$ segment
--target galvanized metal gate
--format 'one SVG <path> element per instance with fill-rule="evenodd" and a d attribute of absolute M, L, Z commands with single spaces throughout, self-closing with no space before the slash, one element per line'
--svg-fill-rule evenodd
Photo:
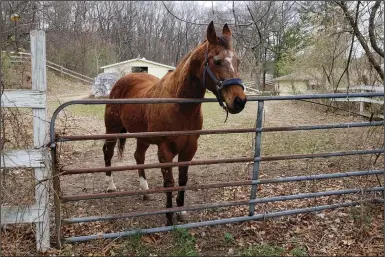
<path fill-rule="evenodd" d="M 258 101 L 258 108 L 256 119 L 256 128 L 206 130 L 192 131 L 176 131 L 94 135 L 74 136 L 55 136 L 55 121 L 59 112 L 69 105 L 80 104 L 84 105 L 103 104 L 124 104 L 199 103 L 216 102 L 216 99 L 179 99 L 175 98 L 139 99 L 114 99 L 92 100 L 78 100 L 65 103 L 58 107 L 52 117 L 50 127 L 50 145 L 53 163 L 53 181 L 55 193 L 55 219 L 58 244 L 78 242 L 101 238 L 114 238 L 134 235 L 138 233 L 150 233 L 170 231 L 176 228 L 191 228 L 270 218 L 357 205 L 361 203 L 360 201 L 325 205 L 260 214 L 255 214 L 255 204 L 336 195 L 352 194 L 362 192 L 362 189 L 358 188 L 309 193 L 258 198 L 256 194 L 258 185 L 265 184 L 327 179 L 384 174 L 384 169 L 376 170 L 367 170 L 328 174 L 321 174 L 305 176 L 282 177 L 270 179 L 259 179 L 259 172 L 260 162 L 314 158 L 325 158 L 339 156 L 379 154 L 384 154 L 384 148 L 362 150 L 275 156 L 261 156 L 262 133 L 285 131 L 312 130 L 377 126 L 384 126 L 384 121 L 358 122 L 318 125 L 310 126 L 262 127 L 264 105 L 265 101 L 276 101 L 314 99 L 328 99 L 364 97 L 384 97 L 383 93 L 377 93 L 327 94 L 284 96 L 249 96 L 248 101 Z M 231 133 L 255 133 L 255 148 L 254 157 L 198 160 L 186 162 L 161 163 L 94 168 L 68 169 L 58 170 L 57 153 L 57 146 L 59 142 L 120 138 L 134 138 L 154 136 L 186 135 L 197 134 L 228 134 Z M 203 165 L 225 163 L 241 163 L 244 162 L 253 162 L 253 174 L 250 180 L 201 185 L 167 188 L 159 188 L 142 191 L 130 191 L 67 196 L 61 194 L 59 176 L 66 176 L 74 174 L 81 174 L 111 171 L 122 171 L 152 168 Z M 61 206 L 65 202 L 149 194 L 185 190 L 193 190 L 251 185 L 250 200 L 244 201 L 223 202 L 181 207 L 167 208 L 146 212 L 125 213 L 105 216 L 62 219 Z M 249 212 L 242 216 L 170 226 L 103 234 L 62 238 L 62 225 L 84 222 L 104 221 L 117 219 L 169 213 L 169 212 L 198 210 L 221 207 L 238 206 L 241 205 L 249 205 Z M 384 187 L 365 188 L 366 192 L 384 191 Z"/>

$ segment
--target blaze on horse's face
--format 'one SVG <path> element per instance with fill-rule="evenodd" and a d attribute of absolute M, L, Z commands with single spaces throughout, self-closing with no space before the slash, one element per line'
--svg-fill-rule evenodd
<path fill-rule="evenodd" d="M 208 27 L 207 31 L 208 51 L 208 64 L 211 70 L 217 79 L 222 81 L 233 78 L 239 78 L 240 75 L 238 70 L 240 62 L 232 47 L 231 31 L 226 23 L 223 28 L 222 36 L 217 37 L 213 23 L 212 21 Z M 246 96 L 241 86 L 237 85 L 228 85 L 218 92 L 214 83 L 211 79 L 207 78 L 207 88 L 215 94 L 219 93 L 226 104 L 226 108 L 230 113 L 235 114 L 240 112 L 243 110 L 246 103 Z"/>

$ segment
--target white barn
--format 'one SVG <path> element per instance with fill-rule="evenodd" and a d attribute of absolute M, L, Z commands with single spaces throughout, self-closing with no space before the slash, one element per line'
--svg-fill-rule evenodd
<path fill-rule="evenodd" d="M 125 75 L 129 73 L 139 72 L 143 72 L 148 73 L 157 77 L 161 78 L 169 71 L 175 70 L 175 67 L 147 60 L 144 58 L 137 58 L 113 64 L 108 65 L 101 67 L 104 73 L 116 73 L 121 76 Z"/>

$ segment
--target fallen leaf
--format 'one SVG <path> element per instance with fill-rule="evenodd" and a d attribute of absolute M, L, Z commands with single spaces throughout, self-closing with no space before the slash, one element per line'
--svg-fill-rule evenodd
<path fill-rule="evenodd" d="M 293 231 L 298 234 L 302 232 L 302 228 L 301 230 L 300 227 L 295 227 L 297 228 Z"/>
<path fill-rule="evenodd" d="M 342 240 L 343 244 L 346 245 L 350 246 L 351 245 L 356 242 L 355 241 L 354 239 L 349 239 L 347 240 Z"/>
<path fill-rule="evenodd" d="M 143 241 L 150 244 L 155 243 L 155 239 L 151 236 L 144 235 L 146 236 L 142 236 L 142 241 Z"/>

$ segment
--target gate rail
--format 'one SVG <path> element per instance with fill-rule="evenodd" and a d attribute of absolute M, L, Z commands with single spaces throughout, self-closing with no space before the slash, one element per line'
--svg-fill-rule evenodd
<path fill-rule="evenodd" d="M 141 104 L 198 103 L 217 102 L 216 98 L 194 99 L 170 98 L 113 99 L 102 99 L 76 100 L 64 103 L 55 110 L 50 123 L 50 145 L 53 164 L 53 184 L 55 192 L 54 198 L 55 204 L 55 220 L 58 244 L 78 242 L 101 238 L 113 238 L 133 235 L 139 233 L 151 233 L 169 231 L 175 228 L 190 228 L 269 218 L 356 205 L 362 204 L 362 201 L 348 202 L 260 214 L 255 214 L 255 204 L 262 203 L 319 197 L 324 196 L 374 192 L 383 192 L 385 187 L 376 187 L 364 189 L 349 189 L 260 198 L 256 198 L 257 186 L 263 184 L 301 181 L 385 174 L 384 169 L 376 170 L 355 171 L 340 173 L 275 178 L 271 179 L 259 179 L 259 169 L 261 161 L 270 161 L 313 158 L 325 158 L 339 156 L 375 154 L 384 154 L 384 148 L 338 152 L 331 152 L 275 156 L 260 156 L 262 137 L 262 132 L 292 131 L 379 126 L 384 126 L 384 121 L 357 122 L 332 124 L 277 127 L 262 127 L 264 103 L 266 101 L 316 99 L 324 99 L 328 98 L 335 99 L 365 97 L 384 97 L 384 92 L 372 92 L 368 93 L 344 93 L 282 96 L 248 96 L 247 101 L 258 101 L 256 128 L 174 131 L 113 134 L 70 136 L 55 136 L 55 121 L 61 110 L 70 105 L 79 104 L 87 105 L 98 104 Z M 254 157 L 197 160 L 188 162 L 156 163 L 152 164 L 128 165 L 98 168 L 63 169 L 59 172 L 57 165 L 57 143 L 73 141 L 166 136 L 172 136 L 198 134 L 202 135 L 215 134 L 227 134 L 229 133 L 256 133 Z M 251 180 L 191 186 L 164 188 L 156 188 L 143 191 L 132 191 L 62 196 L 60 188 L 59 176 L 112 171 L 119 171 L 166 167 L 202 165 L 225 163 L 237 163 L 239 162 L 253 162 L 253 175 Z M 65 202 L 149 194 L 174 191 L 240 186 L 251 185 L 250 200 L 229 202 L 224 202 L 162 209 L 151 211 L 141 211 L 103 216 L 94 216 L 78 218 L 62 219 L 61 214 L 61 204 Z M 66 238 L 62 237 L 61 228 L 62 224 L 67 224 L 137 217 L 180 211 L 191 211 L 211 208 L 237 206 L 238 205 L 249 205 L 249 211 L 248 216 L 243 216 L 171 226 L 135 230 L 98 235 L 82 236 Z"/>

